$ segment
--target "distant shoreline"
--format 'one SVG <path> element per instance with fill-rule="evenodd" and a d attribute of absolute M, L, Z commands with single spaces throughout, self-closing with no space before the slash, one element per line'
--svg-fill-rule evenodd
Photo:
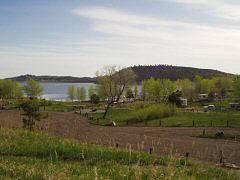
<path fill-rule="evenodd" d="M 78 82 L 64 81 L 37 81 L 40 83 L 84 83 L 91 84 L 89 83 L 94 84 L 98 84 L 95 82 Z M 17 81 L 20 83 L 24 83 L 27 81 Z"/>

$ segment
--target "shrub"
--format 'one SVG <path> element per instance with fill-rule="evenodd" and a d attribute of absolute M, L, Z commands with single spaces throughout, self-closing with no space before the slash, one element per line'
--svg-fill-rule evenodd
<path fill-rule="evenodd" d="M 137 101 L 133 103 L 132 103 L 129 107 L 134 110 L 137 110 L 142 109 L 148 106 L 149 105 L 145 102 L 141 101 Z"/>
<path fill-rule="evenodd" d="M 133 117 L 134 117 L 134 119 L 138 121 L 138 122 L 151 120 L 164 118 L 168 117 L 173 116 L 176 112 L 177 111 L 175 106 L 174 105 L 162 104 L 160 105 L 150 105 L 141 109 L 136 110 Z"/>
<path fill-rule="evenodd" d="M 175 104 L 179 107 L 183 106 L 182 105 L 181 96 L 182 96 L 182 92 L 178 90 L 175 92 L 173 92 L 170 96 L 169 94 L 168 100 L 169 102 Z"/>
<path fill-rule="evenodd" d="M 126 93 L 126 98 L 130 98 L 128 99 L 134 98 L 134 95 L 132 90 L 130 89 L 128 89 Z"/>
<path fill-rule="evenodd" d="M 35 126 L 35 121 L 40 121 L 40 119 L 46 118 L 46 117 L 42 115 L 39 111 L 39 104 L 40 104 L 38 99 L 30 98 L 31 99 L 27 100 L 20 104 L 20 108 L 22 109 L 24 113 L 22 114 L 23 116 L 22 121 L 23 119 L 23 128 L 30 129 L 28 130 L 33 130 L 34 124 Z"/>
<path fill-rule="evenodd" d="M 100 102 L 100 98 L 97 94 L 93 94 L 90 98 L 90 102 L 94 104 L 98 104 Z"/>

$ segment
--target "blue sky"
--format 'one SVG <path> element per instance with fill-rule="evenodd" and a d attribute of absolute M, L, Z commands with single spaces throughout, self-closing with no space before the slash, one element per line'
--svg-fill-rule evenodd
<path fill-rule="evenodd" d="M 94 76 L 95 72 L 107 65 L 114 65 L 127 66 L 141 64 L 166 64 L 216 69 L 233 73 L 240 73 L 240 2 L 236 0 L 90 0 L 31 0 L 0 0 L 0 78 L 2 78 L 24 74 L 51 75 Z"/>

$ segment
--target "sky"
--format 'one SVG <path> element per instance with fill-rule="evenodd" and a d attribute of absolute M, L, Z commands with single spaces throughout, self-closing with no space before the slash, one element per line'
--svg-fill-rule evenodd
<path fill-rule="evenodd" d="M 24 74 L 47 75 L 94 76 L 97 71 L 108 65 L 116 65 L 124 67 L 135 65 L 163 64 L 213 69 L 240 74 L 240 0 L 234 0 L 40 0 L 0 0 L 0 78 L 11 77 Z"/>

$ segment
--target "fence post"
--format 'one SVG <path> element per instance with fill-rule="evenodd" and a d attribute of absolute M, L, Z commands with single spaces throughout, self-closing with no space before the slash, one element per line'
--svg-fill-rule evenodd
<path fill-rule="evenodd" d="M 162 122 L 160 118 L 159 122 L 159 126 L 162 126 Z"/>
<path fill-rule="evenodd" d="M 203 134 L 201 135 L 205 136 L 206 132 L 205 128 L 204 130 L 203 128 Z"/>
<path fill-rule="evenodd" d="M 145 125 L 149 124 L 148 123 L 146 119 L 145 121 Z"/>
<path fill-rule="evenodd" d="M 193 119 L 193 123 L 192 121 L 193 124 L 193 127 L 195 127 L 195 121 Z"/>
<path fill-rule="evenodd" d="M 229 127 L 229 120 L 227 120 L 227 127 Z"/>
<path fill-rule="evenodd" d="M 223 151 L 221 149 L 220 152 L 220 156 L 219 163 L 222 164 L 224 163 Z"/>
<path fill-rule="evenodd" d="M 152 154 L 153 152 L 153 148 L 151 148 L 153 147 L 149 148 L 149 154 Z"/>
<path fill-rule="evenodd" d="M 185 157 L 185 165 L 187 165 L 188 160 L 190 153 L 188 152 L 186 152 Z"/>

